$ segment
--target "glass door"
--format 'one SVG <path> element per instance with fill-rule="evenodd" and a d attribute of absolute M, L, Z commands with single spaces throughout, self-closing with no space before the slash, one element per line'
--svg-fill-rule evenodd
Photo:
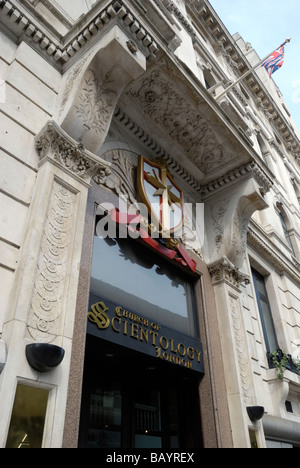
<path fill-rule="evenodd" d="M 198 374 L 144 355 L 108 343 L 88 335 L 87 341 L 86 359 L 83 384 L 79 443 L 79 448 L 104 448 L 108 449 L 129 448 L 177 449 L 184 448 L 201 448 L 202 443 L 198 387 L 199 383 Z"/>
<path fill-rule="evenodd" d="M 90 396 L 88 439 L 87 443 L 89 448 L 121 448 L 122 422 L 122 396 L 119 384 L 96 384 L 91 387 Z"/>
<path fill-rule="evenodd" d="M 162 435 L 162 419 L 161 396 L 161 392 L 153 389 L 139 389 L 136 393 L 134 409 L 135 411 L 135 437 L 134 442 L 135 448 L 162 448 L 163 444 Z"/>

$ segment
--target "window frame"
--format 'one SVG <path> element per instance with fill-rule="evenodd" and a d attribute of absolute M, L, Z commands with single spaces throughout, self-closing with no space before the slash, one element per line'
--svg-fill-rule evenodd
<path fill-rule="evenodd" d="M 264 338 L 267 353 L 271 353 L 275 351 L 279 348 L 277 335 L 275 326 L 271 307 L 268 295 L 266 284 L 266 277 L 260 273 L 251 265 L 251 271 L 253 280 L 253 284 L 255 292 L 256 302 L 258 307 Z M 272 338 L 276 345 L 275 349 L 271 349 L 270 344 L 270 337 L 268 334 L 264 313 L 262 306 L 262 300 L 268 306 L 268 310 L 270 315 L 270 322 L 272 326 L 273 337 Z M 258 279 L 263 280 L 264 288 L 265 290 L 265 294 L 259 291 L 257 281 Z"/>
<path fill-rule="evenodd" d="M 158 266 L 162 266 L 163 269 L 170 268 L 170 272 L 178 275 L 188 286 L 190 290 L 190 294 L 186 304 L 187 308 L 187 319 L 189 332 L 184 332 L 182 333 L 197 340 L 201 340 L 201 328 L 199 318 L 199 297 L 197 293 L 197 287 L 201 288 L 202 274 L 198 272 L 193 273 L 186 268 L 184 268 L 177 264 L 158 252 L 152 250 L 146 243 L 142 242 L 140 238 L 133 239 L 129 236 L 127 240 L 129 249 L 135 251 L 135 255 L 142 253 L 140 252 L 148 253 Z M 94 236 L 93 238 L 91 259 L 93 264 L 95 249 L 95 240 L 97 237 L 101 239 L 97 233 L 97 220 L 102 218 L 97 213 L 98 204 L 96 202 L 95 205 Z M 165 324 L 166 327 L 174 330 L 180 332 L 180 329 L 167 324 Z M 120 237 L 121 241 L 127 241 L 121 235 Z M 118 233 L 117 233 L 114 240 L 118 240 Z M 106 297 L 107 300 L 113 300 L 113 298 Z M 146 318 L 153 319 L 153 317 L 146 316 Z M 92 276 L 92 265 L 91 267 L 90 273 Z M 90 289 L 91 287 L 91 276 L 90 281 Z M 139 312 L 136 309 L 135 312 Z"/>

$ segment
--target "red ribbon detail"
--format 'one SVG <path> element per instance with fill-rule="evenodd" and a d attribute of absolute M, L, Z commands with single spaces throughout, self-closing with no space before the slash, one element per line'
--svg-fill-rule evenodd
<path fill-rule="evenodd" d="M 129 215 L 128 213 L 120 213 L 120 211 L 116 208 L 115 208 L 110 211 L 110 216 L 112 220 L 113 221 L 119 224 L 126 224 L 124 225 L 133 224 L 138 224 L 141 222 L 142 216 L 137 214 L 133 215 Z"/>
<path fill-rule="evenodd" d="M 110 211 L 110 216 L 112 220 L 117 223 L 122 225 L 126 225 L 127 229 L 133 232 L 139 232 L 141 238 L 145 243 L 158 252 L 163 255 L 172 260 L 174 260 L 178 253 L 180 254 L 182 258 L 176 258 L 177 262 L 186 267 L 190 268 L 193 273 L 195 272 L 197 266 L 195 261 L 191 259 L 187 253 L 182 246 L 178 244 L 177 252 L 166 247 L 162 245 L 154 239 L 144 230 L 140 228 L 136 229 L 133 225 L 137 225 L 140 224 L 142 217 L 141 215 L 130 215 L 127 213 L 121 213 L 116 207 Z"/>

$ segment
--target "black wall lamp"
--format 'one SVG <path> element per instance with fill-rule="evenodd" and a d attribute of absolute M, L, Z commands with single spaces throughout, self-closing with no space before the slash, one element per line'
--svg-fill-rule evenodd
<path fill-rule="evenodd" d="M 253 406 L 251 407 L 247 407 L 247 412 L 249 417 L 252 422 L 255 422 L 261 420 L 263 417 L 265 412 L 265 408 L 260 406 Z"/>
<path fill-rule="evenodd" d="M 26 345 L 26 357 L 28 362 L 33 369 L 41 373 L 45 373 L 54 370 L 57 366 L 61 364 L 65 354 L 65 350 L 58 346 L 46 343 L 34 343 Z"/>

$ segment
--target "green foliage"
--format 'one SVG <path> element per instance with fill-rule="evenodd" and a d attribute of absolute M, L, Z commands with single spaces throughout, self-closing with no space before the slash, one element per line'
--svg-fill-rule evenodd
<path fill-rule="evenodd" d="M 287 354 L 283 353 L 284 352 L 280 353 L 277 351 L 275 351 L 269 354 L 269 355 L 277 371 L 278 379 L 283 380 L 284 376 L 284 372 L 286 371 L 286 366 L 289 360 Z"/>
<path fill-rule="evenodd" d="M 300 360 L 295 360 L 293 361 L 295 366 L 297 369 L 298 374 L 300 377 Z"/>

